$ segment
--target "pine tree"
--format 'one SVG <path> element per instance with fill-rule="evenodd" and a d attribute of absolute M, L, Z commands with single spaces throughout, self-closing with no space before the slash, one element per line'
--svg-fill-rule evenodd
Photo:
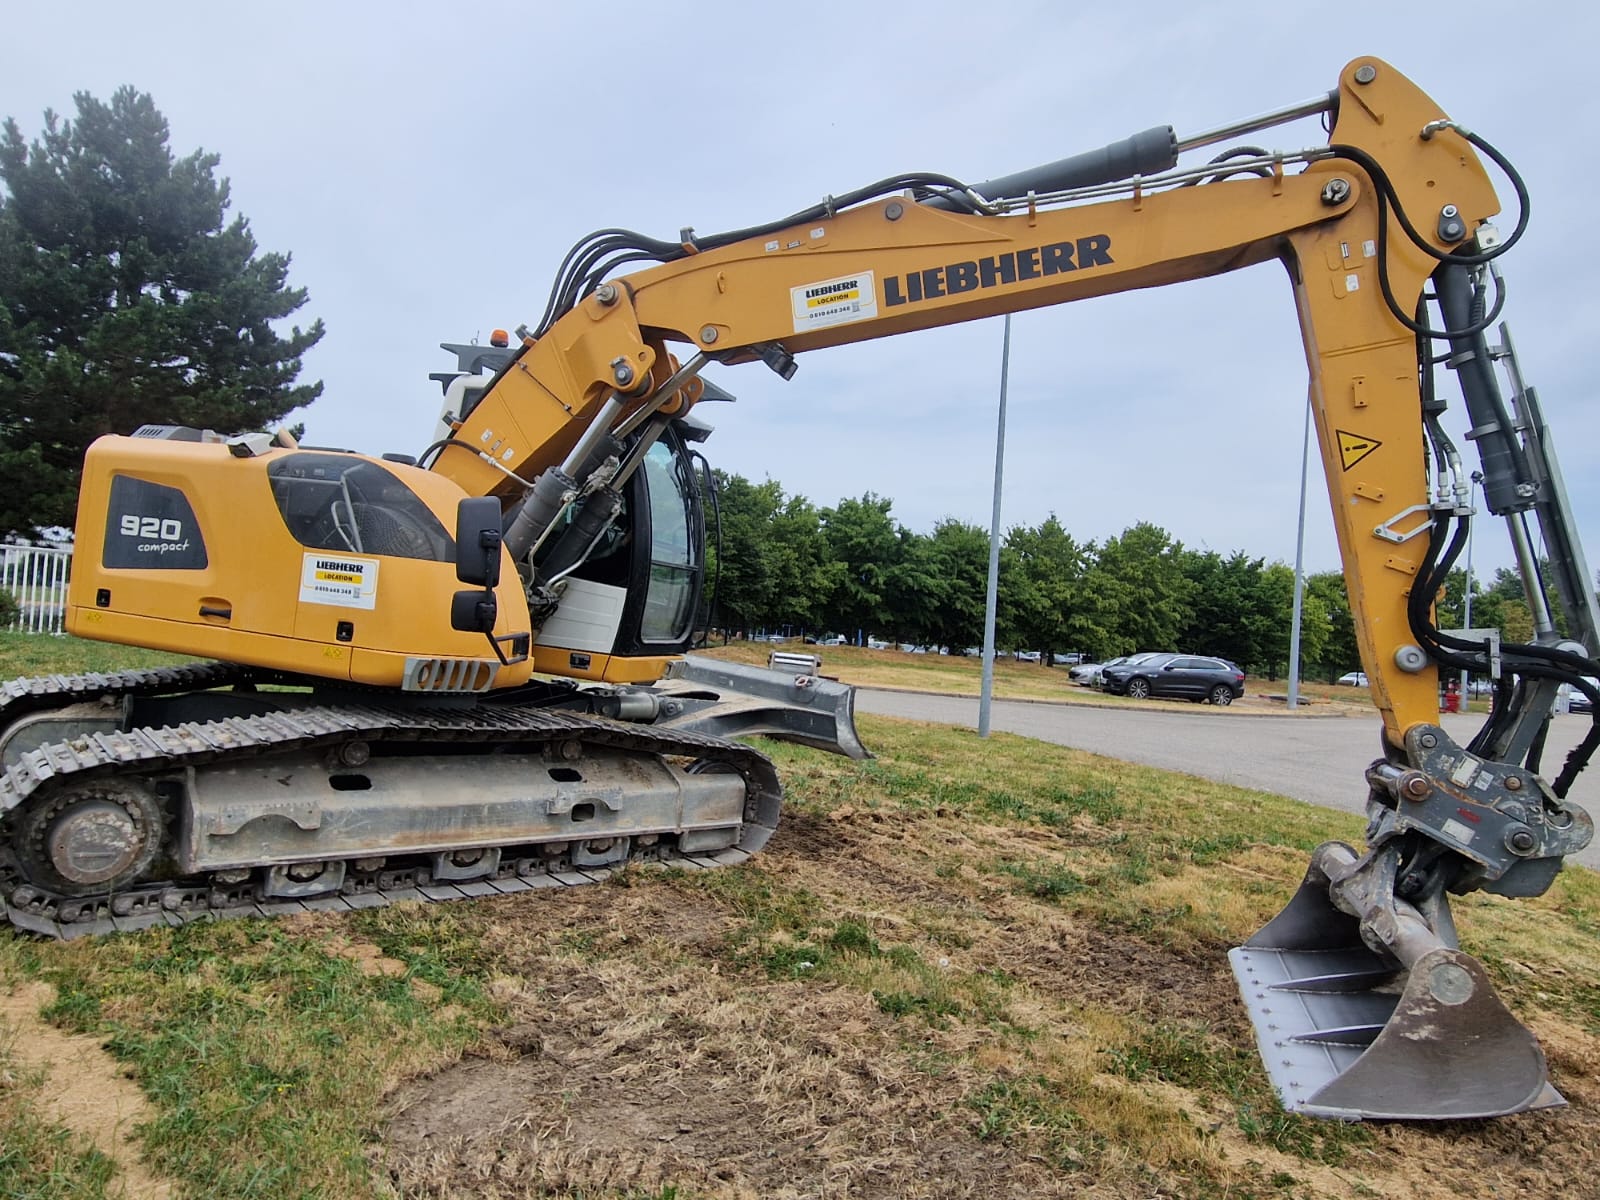
<path fill-rule="evenodd" d="M 258 252 L 247 221 L 241 215 L 224 224 L 230 201 L 228 180 L 213 178 L 220 157 L 200 150 L 176 160 L 168 148 L 168 125 L 149 96 L 124 86 L 105 104 L 86 93 L 76 93 L 77 119 L 67 122 L 47 110 L 43 135 L 29 145 L 14 120 L 7 118 L 0 141 L 0 475 L 0 535 L 73 523 L 82 457 L 89 442 L 104 433 L 128 433 L 145 422 L 183 424 L 231 433 L 267 427 L 319 396 L 322 384 L 296 384 L 302 357 L 323 335 L 322 321 L 282 336 L 272 326 L 304 305 L 307 292 L 286 286 L 289 255 Z"/>

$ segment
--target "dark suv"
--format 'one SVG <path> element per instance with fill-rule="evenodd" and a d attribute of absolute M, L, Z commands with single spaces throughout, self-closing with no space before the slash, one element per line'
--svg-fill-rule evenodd
<path fill-rule="evenodd" d="M 1133 698 L 1170 697 L 1210 702 L 1217 705 L 1228 705 L 1243 694 L 1245 673 L 1231 662 L 1222 659 L 1176 654 L 1157 654 L 1146 657 L 1141 661 L 1106 667 L 1103 672 L 1104 686 L 1109 693 L 1127 695 Z"/>

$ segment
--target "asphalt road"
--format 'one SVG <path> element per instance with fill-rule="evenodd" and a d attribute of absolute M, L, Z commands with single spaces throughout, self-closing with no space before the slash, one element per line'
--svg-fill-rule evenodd
<path fill-rule="evenodd" d="M 1181 772 L 1359 814 L 1364 813 L 1366 794 L 1364 769 L 1381 754 L 1379 720 L 1359 718 L 1228 713 L 1175 703 L 1168 712 L 1160 709 L 1121 709 L 1001 700 L 991 706 L 991 728 L 1133 762 Z M 976 728 L 979 702 L 973 698 L 860 689 L 857 693 L 856 711 Z M 1547 776 L 1552 775 L 1591 725 L 1588 716 L 1556 716 L 1543 758 Z M 1576 782 L 1569 797 L 1600 818 L 1600 764 L 1597 760 Z M 1481 724 L 1482 716 L 1443 715 L 1444 729 L 1460 743 L 1466 743 Z M 1600 844 L 1594 843 L 1571 859 L 1600 870 Z"/>

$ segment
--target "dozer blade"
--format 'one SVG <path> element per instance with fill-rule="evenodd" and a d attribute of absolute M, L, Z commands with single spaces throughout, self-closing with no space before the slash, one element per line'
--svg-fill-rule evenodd
<path fill-rule="evenodd" d="M 702 732 L 727 739 L 758 734 L 796 742 L 856 759 L 871 758 L 854 727 L 854 688 L 803 669 L 785 670 L 759 667 L 689 654 L 653 690 L 677 704 L 677 712 L 656 722 L 669 728 Z"/>
<path fill-rule="evenodd" d="M 1455 1120 L 1499 1116 L 1566 1103 L 1547 1080 L 1545 1058 L 1535 1038 L 1504 1006 L 1478 960 L 1436 939 L 1406 966 L 1373 953 L 1360 937 L 1360 920 L 1333 904 L 1321 849 L 1299 891 L 1282 913 L 1229 957 L 1271 1081 L 1286 1111 L 1333 1119 Z M 1418 924 L 1414 908 L 1399 902 L 1400 923 Z M 1420 941 L 1413 927 L 1394 939 L 1397 944 Z"/>

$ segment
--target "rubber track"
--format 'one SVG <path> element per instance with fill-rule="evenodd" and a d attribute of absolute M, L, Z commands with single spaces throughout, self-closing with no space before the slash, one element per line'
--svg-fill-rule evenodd
<path fill-rule="evenodd" d="M 167 727 L 88 735 L 30 750 L 0 776 L 0 818 L 44 788 L 102 777 L 167 772 L 177 768 L 336 745 L 347 741 L 483 743 L 487 746 L 572 740 L 610 749 L 720 761 L 741 773 L 747 784 L 746 819 L 738 846 L 705 854 L 685 854 L 655 846 L 636 860 L 693 870 L 742 863 L 765 844 L 776 825 L 754 820 L 764 808 L 775 815 L 781 786 L 769 759 L 748 746 L 703 734 L 658 730 L 562 710 L 514 706 L 432 711 L 376 704 L 316 706 Z M 0 859 L 0 911 L 18 929 L 61 939 L 239 916 L 267 916 L 306 911 L 345 911 L 409 901 L 440 901 L 597 882 L 614 873 L 611 867 L 525 875 L 505 873 L 493 879 L 352 891 L 302 900 L 276 900 L 211 907 L 211 885 L 161 882 L 106 897 L 57 897 L 20 880 L 15 860 L 7 851 Z M 16 680 L 0 686 L 28 712 L 96 696 L 216 687 L 251 677 L 249 668 L 213 663 L 141 672 Z M 67 922 L 55 919 L 56 910 L 69 906 L 95 914 Z M 17 715 L 0 700 L 0 716 Z M 26 892 L 28 904 L 12 901 Z"/>
<path fill-rule="evenodd" d="M 110 673 L 24 677 L 0 682 L 0 728 L 11 721 L 33 712 L 108 695 L 143 695 L 171 691 L 195 691 L 227 686 L 253 679 L 261 673 L 242 665 L 220 662 L 200 662 L 192 664 Z"/>

